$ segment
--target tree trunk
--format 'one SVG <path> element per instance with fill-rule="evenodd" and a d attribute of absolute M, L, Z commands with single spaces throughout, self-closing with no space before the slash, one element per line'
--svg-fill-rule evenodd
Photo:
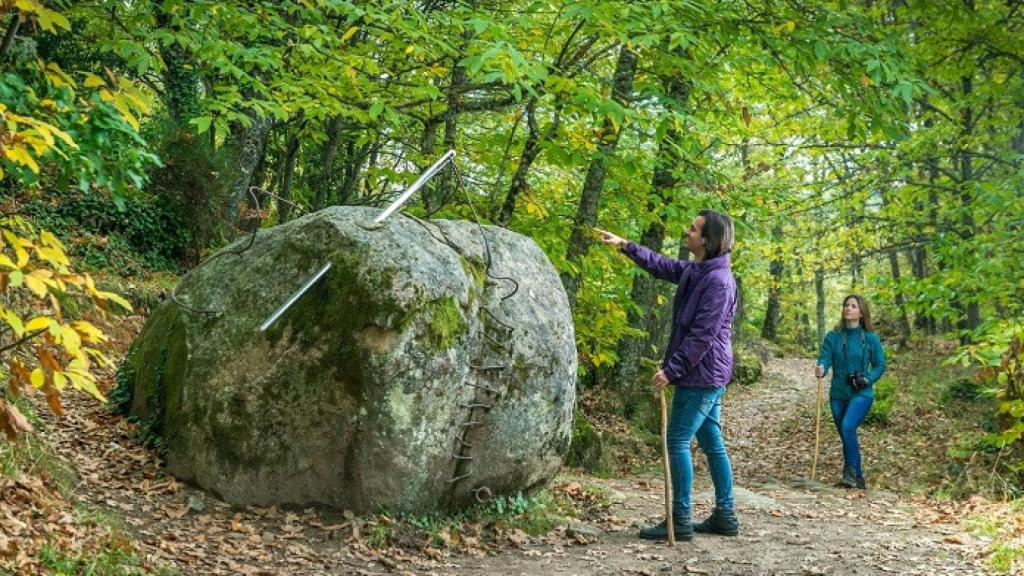
<path fill-rule="evenodd" d="M 292 183 L 294 172 L 296 158 L 300 145 L 300 141 L 298 135 L 299 130 L 297 128 L 291 135 L 289 139 L 284 160 L 284 165 L 280 188 L 278 194 L 278 207 L 279 223 L 284 223 L 288 221 L 290 217 L 292 206 Z"/>
<path fill-rule="evenodd" d="M 961 223 L 960 238 L 966 244 L 974 234 L 973 197 L 974 178 L 973 159 L 968 147 L 970 138 L 973 134 L 975 121 L 972 107 L 966 104 L 961 110 L 961 140 L 958 152 L 960 168 L 960 179 Z M 971 298 L 970 292 L 961 288 L 958 292 L 953 306 L 962 312 L 956 326 L 961 332 L 961 343 L 968 344 L 970 337 L 967 331 L 976 329 L 980 324 L 980 314 L 979 305 L 976 300 L 970 299 L 965 305 L 963 295 L 968 292 L 967 298 Z M 965 100 L 969 98 L 973 90 L 973 82 L 971 76 L 966 76 L 961 79 L 962 94 Z M 973 1 L 967 0 L 968 7 L 973 9 Z"/>
<path fill-rule="evenodd" d="M 911 327 L 905 305 L 905 300 L 900 285 L 900 269 L 898 255 L 896 250 L 890 250 L 888 255 L 893 280 L 896 286 L 895 303 L 898 314 L 898 320 L 901 336 L 904 342 L 909 341 L 911 334 Z"/>
<path fill-rule="evenodd" d="M 540 135 L 536 120 L 536 112 L 537 98 L 533 96 L 527 104 L 526 113 L 528 133 L 518 165 L 501 208 L 495 220 L 498 225 L 505 226 L 510 222 L 515 209 L 517 199 L 527 188 L 527 174 L 540 152 L 542 139 Z M 560 112 L 556 111 L 553 120 L 544 137 L 544 141 L 551 139 L 557 131 L 560 121 Z"/>
<path fill-rule="evenodd" d="M 823 342 L 827 331 L 825 314 L 826 312 L 826 296 L 824 284 L 824 271 L 819 267 L 815 272 L 816 313 L 817 341 L 819 344 Z"/>
<path fill-rule="evenodd" d="M 767 305 L 761 334 L 762 338 L 772 341 L 776 339 L 780 314 L 782 277 L 784 268 L 782 259 L 779 253 L 779 245 L 782 235 L 782 224 L 776 224 L 772 230 L 772 244 L 776 251 L 776 255 L 769 264 L 770 284 Z"/>
<path fill-rule="evenodd" d="M 18 13 L 14 12 L 9 22 L 2 41 L 0 44 L 0 65 L 6 60 L 6 56 L 16 36 L 20 23 L 20 17 Z"/>
<path fill-rule="evenodd" d="M 644 336 L 625 336 L 620 340 L 617 351 L 618 359 L 613 376 L 614 385 L 622 395 L 626 418 L 630 418 L 639 404 L 638 393 L 646 388 L 644 378 L 640 376 L 641 358 L 648 354 L 651 346 L 651 334 L 655 331 L 658 318 L 656 301 L 658 294 L 658 287 L 654 279 L 647 274 L 633 276 L 631 299 L 637 307 L 627 310 L 629 326 L 645 331 Z M 673 197 L 671 192 L 678 182 L 672 171 L 679 163 L 676 145 L 680 135 L 672 122 L 660 141 L 651 180 L 653 196 L 657 196 L 659 203 L 649 202 L 647 208 L 648 212 L 659 216 L 646 227 L 640 239 L 641 244 L 658 252 L 662 250 L 665 233 L 665 225 L 660 216 L 662 209 Z M 686 107 L 692 85 L 675 75 L 661 79 L 668 100 Z"/>
<path fill-rule="evenodd" d="M 271 119 L 251 116 L 252 122 L 249 127 L 239 127 L 239 132 L 235 139 L 235 162 L 238 171 L 237 176 L 230 188 L 230 195 L 225 211 L 225 220 L 232 225 L 237 225 L 239 221 L 239 212 L 243 199 L 247 196 L 253 172 L 258 162 L 272 124 Z"/>
<path fill-rule="evenodd" d="M 368 166 L 375 165 L 377 157 L 381 144 L 379 139 L 371 143 L 357 146 L 357 139 L 354 134 L 345 139 L 346 159 L 341 185 L 338 193 L 337 204 L 343 205 L 355 198 L 364 164 Z"/>
<path fill-rule="evenodd" d="M 458 115 L 461 104 L 461 95 L 467 82 L 467 76 L 465 68 L 457 63 L 465 56 L 465 48 L 472 36 L 471 30 L 467 29 L 463 35 L 463 43 L 454 61 L 447 96 L 447 109 L 444 115 L 444 133 L 443 144 L 445 151 L 457 149 Z M 424 207 L 428 215 L 440 210 L 451 198 L 456 184 L 453 170 L 445 170 L 434 177 L 429 185 L 425 187 L 422 193 Z M 428 158 L 428 163 L 432 164 L 437 158 Z"/>
<path fill-rule="evenodd" d="M 601 141 L 589 164 L 567 249 L 566 261 L 573 269 L 561 274 L 561 279 L 569 300 L 570 306 L 574 308 L 578 293 L 582 264 L 591 243 L 591 227 L 596 224 L 598 205 L 603 189 L 606 172 L 606 162 L 611 158 L 618 143 L 621 127 L 616 127 L 611 120 L 606 118 L 602 123 L 601 132 Z M 626 105 L 632 92 L 637 60 L 636 54 L 624 46 L 620 50 L 613 78 L 612 89 L 612 97 L 622 105 Z"/>
<path fill-rule="evenodd" d="M 334 179 L 334 167 L 338 149 L 342 139 L 342 133 L 345 122 L 343 117 L 339 115 L 328 119 L 326 131 L 327 137 L 322 149 L 316 175 L 313 179 L 312 190 L 314 197 L 313 206 L 316 211 L 326 207 L 331 195 L 331 190 Z"/>
<path fill-rule="evenodd" d="M 200 78 L 185 48 L 176 42 L 167 44 L 160 42 L 160 51 L 164 66 L 162 76 L 164 91 L 162 99 L 175 123 L 183 130 L 189 129 L 187 122 L 200 112 Z M 168 30 L 174 25 L 171 15 L 164 10 L 161 2 L 153 1 L 152 6 L 155 16 L 157 26 Z"/>

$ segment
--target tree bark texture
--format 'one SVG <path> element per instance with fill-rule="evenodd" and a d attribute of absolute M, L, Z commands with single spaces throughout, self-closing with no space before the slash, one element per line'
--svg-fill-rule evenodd
<path fill-rule="evenodd" d="M 237 225 L 239 221 L 239 209 L 244 199 L 247 195 L 253 172 L 258 162 L 272 123 L 271 119 L 252 116 L 252 124 L 248 127 L 240 127 L 235 139 L 235 162 L 237 170 L 237 176 L 230 188 L 230 194 L 228 204 L 225 208 L 225 220 L 231 224 Z"/>
<path fill-rule="evenodd" d="M 638 405 L 638 392 L 645 389 L 646 379 L 640 375 L 641 359 L 651 354 L 651 334 L 655 332 L 658 318 L 657 300 L 658 288 L 654 279 L 647 274 L 640 274 L 633 277 L 631 298 L 636 308 L 629 308 L 627 314 L 629 325 L 645 332 L 644 336 L 626 336 L 621 339 L 617 348 L 618 361 L 614 368 L 613 379 L 615 387 L 621 391 L 627 419 Z M 657 201 L 649 201 L 647 207 L 650 213 L 657 215 L 644 231 L 639 243 L 656 251 L 662 250 L 666 229 L 660 214 L 663 208 L 673 200 L 672 191 L 678 181 L 672 170 L 679 164 L 678 151 L 675 145 L 680 135 L 674 124 L 670 123 L 659 145 L 651 180 L 653 196 Z M 662 83 L 669 100 L 677 105 L 686 106 L 693 85 L 677 76 L 663 78 Z"/>
<path fill-rule="evenodd" d="M 591 233 L 590 228 L 596 224 L 598 207 L 606 175 L 606 163 L 612 156 L 617 145 L 622 127 L 616 127 L 611 120 L 606 118 L 601 124 L 601 142 L 589 164 L 567 249 L 566 260 L 577 271 L 566 271 L 561 274 L 561 279 L 569 300 L 570 306 L 574 308 L 580 285 L 580 275 L 579 270 L 591 244 Z M 632 92 L 637 60 L 636 54 L 627 48 L 621 47 L 613 76 L 612 89 L 613 98 L 621 104 L 626 105 Z"/>
<path fill-rule="evenodd" d="M 763 338 L 772 341 L 776 340 L 781 308 L 781 289 L 784 266 L 777 247 L 776 255 L 769 264 L 770 283 L 766 311 L 761 334 Z M 773 245 L 778 247 L 782 234 L 782 224 L 776 224 L 772 230 Z"/>

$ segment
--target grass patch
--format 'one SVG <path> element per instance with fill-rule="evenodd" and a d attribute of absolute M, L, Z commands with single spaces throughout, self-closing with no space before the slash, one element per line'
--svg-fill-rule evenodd
<path fill-rule="evenodd" d="M 604 490 L 577 480 L 562 480 L 531 496 L 517 495 L 496 497 L 487 502 L 455 514 L 438 513 L 415 515 L 402 513 L 392 516 L 385 512 L 363 521 L 362 532 L 368 546 L 379 549 L 392 546 L 419 549 L 426 545 L 447 549 L 469 549 L 486 547 L 523 534 L 533 537 L 541 537 L 579 517 L 604 509 L 610 504 L 610 497 Z"/>
<path fill-rule="evenodd" d="M 993 408 L 986 401 L 962 399 L 971 396 L 960 391 L 951 395 L 950 389 L 971 378 L 971 369 L 943 365 L 944 354 L 940 350 L 933 351 L 923 348 L 907 350 L 893 358 L 886 376 L 876 384 L 876 398 L 868 420 L 873 426 L 862 435 L 862 453 L 870 463 L 868 471 L 875 472 L 868 481 L 881 488 L 944 498 L 958 498 L 977 493 L 990 493 L 973 479 L 982 470 L 974 465 L 970 457 L 963 459 L 957 457 L 962 447 L 975 445 L 984 434 L 982 423 Z"/>
<path fill-rule="evenodd" d="M 43 429 L 44 425 L 25 397 L 21 397 L 13 403 L 30 423 L 37 432 L 21 435 L 16 443 L 0 440 L 0 476 L 11 478 L 18 478 L 23 475 L 41 478 L 45 483 L 50 484 L 61 494 L 65 496 L 69 495 L 76 482 L 75 472 L 58 457 L 53 449 L 38 432 Z"/>
<path fill-rule="evenodd" d="M 91 530 L 100 532 L 100 536 L 89 542 L 80 549 L 67 549 L 64 544 L 44 543 L 39 551 L 39 561 L 42 566 L 51 570 L 58 574 L 72 574 L 80 576 L 145 576 L 150 575 L 171 576 L 179 573 L 174 569 L 148 567 L 134 550 L 130 539 L 122 530 L 104 522 L 110 522 L 109 517 L 101 520 L 97 517 L 81 522 Z"/>
<path fill-rule="evenodd" d="M 994 572 L 1002 574 L 1019 574 L 1024 572 L 1024 499 L 1019 499 L 1006 503 L 999 503 L 983 507 L 964 521 L 964 527 L 972 534 L 993 540 L 988 547 L 986 563 Z"/>

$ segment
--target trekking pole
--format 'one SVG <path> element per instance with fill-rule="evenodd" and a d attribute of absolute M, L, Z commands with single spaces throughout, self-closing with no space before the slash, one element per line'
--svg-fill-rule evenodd
<path fill-rule="evenodd" d="M 811 481 L 814 481 L 816 476 L 816 466 L 819 454 L 820 436 L 821 407 L 822 401 L 822 377 L 817 377 L 817 394 L 816 413 L 815 436 L 815 445 L 811 473 Z"/>
<path fill-rule="evenodd" d="M 667 410 L 664 387 L 659 392 L 661 415 L 661 427 L 662 455 L 665 483 L 665 487 L 664 491 L 665 497 L 666 522 L 668 543 L 669 546 L 674 546 L 675 542 L 672 509 L 671 472 L 670 472 L 667 442 Z"/>

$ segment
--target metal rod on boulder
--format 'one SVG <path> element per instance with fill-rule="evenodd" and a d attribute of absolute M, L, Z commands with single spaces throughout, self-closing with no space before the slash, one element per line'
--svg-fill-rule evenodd
<path fill-rule="evenodd" d="M 373 225 L 378 225 L 398 209 L 417 191 L 429 180 L 439 172 L 445 165 L 454 160 L 456 150 L 452 149 L 447 152 L 437 161 L 418 177 L 416 181 L 403 192 L 396 200 L 374 219 Z M 322 278 L 331 267 L 331 263 L 327 263 L 323 267 L 304 283 L 302 287 L 298 290 L 284 303 L 273 312 L 259 327 L 259 332 L 264 332 L 271 326 L 307 291 L 318 281 Z"/>
<path fill-rule="evenodd" d="M 332 265 L 330 262 L 325 265 L 298 290 L 283 304 L 268 317 L 259 327 L 260 332 L 264 332 L 292 305 L 322 277 L 328 272 Z"/>
<path fill-rule="evenodd" d="M 373 224 L 378 224 L 382 222 L 405 203 L 409 197 L 421 188 L 424 184 L 441 170 L 448 162 L 453 160 L 455 156 L 455 150 L 453 149 L 447 152 L 421 175 L 411 186 L 380 214 L 374 220 Z"/>

